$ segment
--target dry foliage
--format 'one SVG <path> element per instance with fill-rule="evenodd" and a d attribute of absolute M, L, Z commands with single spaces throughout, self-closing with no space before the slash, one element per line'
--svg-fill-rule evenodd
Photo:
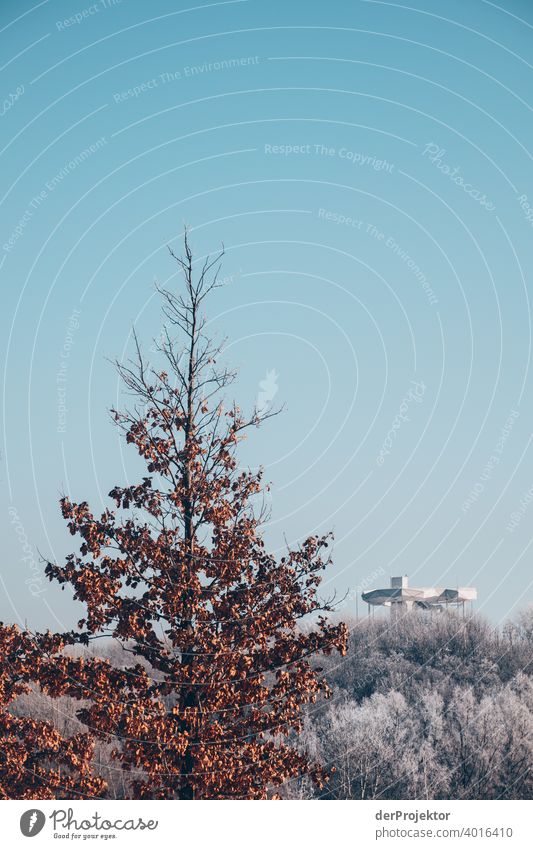
<path fill-rule="evenodd" d="M 327 563 L 329 537 L 312 536 L 278 559 L 267 552 L 259 530 L 264 516 L 255 514 L 253 501 L 262 488 L 261 475 L 238 469 L 235 449 L 247 429 L 258 426 L 273 413 L 256 410 L 246 418 L 235 404 L 224 407 L 225 391 L 235 376 L 218 362 L 221 351 L 204 333 L 203 303 L 216 286 L 220 255 L 196 268 L 186 235 L 183 257 L 174 256 L 186 284 L 183 295 L 160 288 L 166 322 L 156 347 L 164 366 L 156 370 L 145 361 L 136 337 L 134 360 L 116 367 L 134 401 L 132 408 L 112 412 L 117 425 L 146 464 L 146 474 L 138 484 L 111 489 L 114 508 L 95 516 L 87 503 L 62 499 L 61 508 L 71 534 L 81 539 L 79 549 L 61 564 L 47 563 L 47 577 L 70 587 L 87 612 L 75 631 L 53 638 L 58 643 L 87 645 L 100 637 L 114 638 L 131 660 L 120 666 L 100 657 L 56 654 L 52 673 L 36 675 L 43 692 L 53 697 L 68 696 L 81 701 L 77 715 L 96 739 L 113 746 L 115 760 L 131 777 L 131 794 L 141 798 L 265 798 L 287 779 L 307 772 L 322 786 L 326 773 L 293 745 L 290 737 L 302 730 L 302 707 L 330 691 L 311 660 L 319 653 L 345 652 L 346 626 L 330 624 L 326 617 L 334 599 L 320 600 L 317 590 Z M 56 744 L 72 748 L 74 741 Z"/>

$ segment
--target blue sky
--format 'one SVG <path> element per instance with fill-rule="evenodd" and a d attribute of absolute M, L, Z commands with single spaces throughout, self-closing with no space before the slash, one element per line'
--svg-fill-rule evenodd
<path fill-rule="evenodd" d="M 105 411 L 117 400 L 117 377 L 106 358 L 128 356 L 132 323 L 149 350 L 160 323 L 153 282 L 178 282 L 166 245 L 178 249 L 184 221 L 200 258 L 225 244 L 224 285 L 212 297 L 209 319 L 215 337 L 228 336 L 227 359 L 241 371 L 234 393 L 246 409 L 265 391 L 286 409 L 242 446 L 242 463 L 263 464 L 272 486 L 272 520 L 265 532 L 273 550 L 315 532 L 335 529 L 334 563 L 326 582 L 341 594 L 407 572 L 413 584 L 478 586 L 478 609 L 499 622 L 531 600 L 533 476 L 530 300 L 533 232 L 532 138 L 533 9 L 525 2 L 374 2 L 286 3 L 252 0 L 191 5 L 179 2 L 3 2 L 0 9 L 2 60 L 0 251 L 3 440 L 0 476 L 3 553 L 1 619 L 51 627 L 77 620 L 69 596 L 43 580 L 39 553 L 59 559 L 73 548 L 56 503 L 61 491 L 101 509 L 112 486 L 134 478 L 139 464 L 122 444 Z"/>

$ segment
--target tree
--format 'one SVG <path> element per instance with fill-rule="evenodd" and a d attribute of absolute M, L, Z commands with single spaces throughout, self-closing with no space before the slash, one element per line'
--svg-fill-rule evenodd
<path fill-rule="evenodd" d="M 431 798 L 445 786 L 447 778 L 446 770 L 439 762 L 439 753 L 442 719 L 442 699 L 430 691 L 422 692 L 415 709 L 401 693 L 391 689 L 387 694 L 377 693 L 359 703 L 349 700 L 328 706 L 313 729 L 307 729 L 323 763 L 335 765 L 335 773 L 323 796 L 330 799 L 386 799 Z"/>
<path fill-rule="evenodd" d="M 451 790 L 454 798 L 531 798 L 533 747 L 533 723 L 532 700 L 533 684 L 528 676 L 520 674 L 503 688 L 476 701 L 471 688 L 456 691 L 449 710 L 450 729 L 448 754 L 453 764 Z"/>
<path fill-rule="evenodd" d="M 0 799 L 89 798 L 100 795 L 106 790 L 103 780 L 92 775 L 93 742 L 89 735 L 80 733 L 65 739 L 51 723 L 14 715 L 10 710 L 18 697 L 30 691 L 33 682 L 40 679 L 44 683 L 55 676 L 55 662 L 48 662 L 49 653 L 53 656 L 64 648 L 64 641 L 53 635 L 40 635 L 38 642 L 14 626 L 0 625 Z"/>
<path fill-rule="evenodd" d="M 64 565 L 47 563 L 48 578 L 70 585 L 88 612 L 68 639 L 86 643 L 104 635 L 115 638 L 139 662 L 121 669 L 103 660 L 63 659 L 63 677 L 57 691 L 90 701 L 78 714 L 100 737 L 117 740 L 116 757 L 135 774 L 134 792 L 142 798 L 264 798 L 287 779 L 309 771 L 320 785 L 326 775 L 292 744 L 291 737 L 302 728 L 302 706 L 329 692 L 316 666 L 316 653 L 345 652 L 347 627 L 328 623 L 326 616 L 335 599 L 321 600 L 317 594 L 322 572 L 329 563 L 329 536 L 312 536 L 277 559 L 266 551 L 261 535 L 262 511 L 257 515 L 251 503 L 262 490 L 262 474 L 238 469 L 235 448 L 248 428 L 259 425 L 274 413 L 257 407 L 247 419 L 235 404 L 225 408 L 224 392 L 236 375 L 217 363 L 222 350 L 205 335 L 204 300 L 216 287 L 222 253 L 205 261 L 197 273 L 186 233 L 183 258 L 171 253 L 184 277 L 185 293 L 159 288 L 166 322 L 155 348 L 165 365 L 159 371 L 146 362 L 134 332 L 135 359 L 116 366 L 125 386 L 137 401 L 129 410 L 111 412 L 117 425 L 147 465 L 147 473 L 139 484 L 111 489 L 116 508 L 95 517 L 86 502 L 75 503 L 65 496 L 60 503 L 71 533 L 82 538 L 80 553 L 68 556 Z"/>

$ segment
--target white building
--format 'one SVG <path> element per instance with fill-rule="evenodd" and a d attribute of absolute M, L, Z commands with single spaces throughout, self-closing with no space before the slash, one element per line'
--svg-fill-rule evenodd
<path fill-rule="evenodd" d="M 477 590 L 473 587 L 458 587 L 454 589 L 441 587 L 409 587 L 408 576 L 391 577 L 390 588 L 376 589 L 362 593 L 362 598 L 369 606 L 382 606 L 389 607 L 392 613 L 397 613 L 415 608 L 432 609 L 441 609 L 450 606 L 462 606 L 463 612 L 465 602 L 477 600 Z"/>

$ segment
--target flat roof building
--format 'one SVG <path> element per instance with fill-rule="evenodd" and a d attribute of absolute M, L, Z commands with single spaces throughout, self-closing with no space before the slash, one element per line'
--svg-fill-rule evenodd
<path fill-rule="evenodd" d="M 399 612 L 401 608 L 408 611 L 414 607 L 426 609 L 439 609 L 450 606 L 462 606 L 463 610 L 465 602 L 477 600 L 477 590 L 473 587 L 458 587 L 454 589 L 442 587 L 409 587 L 409 580 L 407 576 L 399 576 L 391 578 L 390 587 L 363 592 L 362 598 L 369 606 L 382 606 L 389 607 L 392 612 Z"/>

